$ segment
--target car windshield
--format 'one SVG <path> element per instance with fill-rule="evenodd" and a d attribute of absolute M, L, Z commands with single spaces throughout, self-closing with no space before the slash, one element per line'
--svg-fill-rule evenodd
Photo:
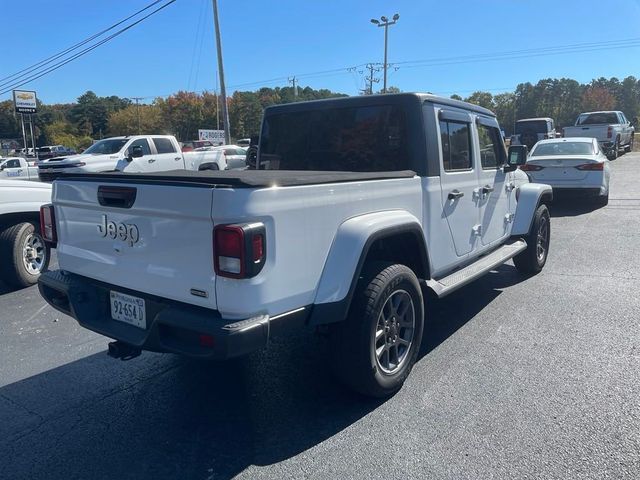
<path fill-rule="evenodd" d="M 579 117 L 577 125 L 584 125 L 607 124 L 615 124 L 619 123 L 617 116 L 614 112 L 603 112 L 601 113 L 594 113 L 582 115 Z"/>
<path fill-rule="evenodd" d="M 97 142 L 84 151 L 83 153 L 96 155 L 101 154 L 113 154 L 119 152 L 128 140 L 126 139 L 105 139 Z"/>
<path fill-rule="evenodd" d="M 547 133 L 547 122 L 543 120 L 536 120 L 534 121 L 520 121 L 516 123 L 515 128 L 515 134 L 521 134 L 525 132 L 542 133 Z"/>
<path fill-rule="evenodd" d="M 563 142 L 539 143 L 531 153 L 531 156 L 553 156 L 557 155 L 561 156 L 568 155 L 592 155 L 595 153 L 592 142 L 571 142 L 561 141 Z"/>
<path fill-rule="evenodd" d="M 405 113 L 400 107 L 389 105 L 371 105 L 359 107 L 320 109 L 272 115 L 265 118 L 260 143 L 259 169 L 292 170 L 345 171 L 371 172 L 404 170 L 409 168 L 409 156 Z"/>

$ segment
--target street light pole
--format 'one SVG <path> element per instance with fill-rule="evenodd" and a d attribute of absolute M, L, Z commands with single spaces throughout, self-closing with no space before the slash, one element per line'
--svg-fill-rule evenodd
<path fill-rule="evenodd" d="M 223 66 L 222 51 L 221 40 L 218 17 L 218 11 L 217 0 L 212 0 L 214 13 L 214 21 L 218 62 L 218 68 L 222 101 L 222 106 L 223 122 L 225 134 L 225 144 L 230 144 L 230 126 L 227 101 L 226 90 Z"/>
<path fill-rule="evenodd" d="M 375 19 L 371 19 L 371 22 L 379 27 L 384 27 L 384 53 L 383 76 L 383 88 L 382 92 L 386 94 L 387 88 L 387 69 L 388 65 L 387 61 L 388 39 L 388 26 L 396 24 L 399 18 L 399 14 L 396 13 L 392 18 L 391 22 L 385 16 L 381 16 L 380 20 Z"/>

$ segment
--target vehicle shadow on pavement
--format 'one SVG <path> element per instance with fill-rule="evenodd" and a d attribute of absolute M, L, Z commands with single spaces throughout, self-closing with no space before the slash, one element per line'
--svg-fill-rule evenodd
<path fill-rule="evenodd" d="M 570 217 L 588 214 L 603 207 L 598 205 L 593 201 L 581 199 L 556 199 L 549 207 L 549 212 L 551 217 Z"/>
<path fill-rule="evenodd" d="M 300 455 L 357 422 L 383 404 L 384 400 L 371 400 L 352 393 L 337 383 L 330 372 L 331 348 L 330 342 L 307 331 L 291 337 L 275 339 L 266 350 L 242 359 L 225 363 L 205 363 L 170 355 L 145 354 L 130 362 L 115 361 L 101 352 L 0 388 L 0 478 L 168 478 L 231 478 L 253 465 L 266 466 Z M 427 302 L 427 321 L 421 358 L 442 343 L 497 297 L 501 289 L 523 280 L 513 266 L 505 265 L 446 298 Z"/>

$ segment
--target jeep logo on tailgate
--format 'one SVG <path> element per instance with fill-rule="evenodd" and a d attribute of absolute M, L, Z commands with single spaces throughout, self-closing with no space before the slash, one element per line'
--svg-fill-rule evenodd
<path fill-rule="evenodd" d="M 117 223 L 112 221 L 108 221 L 106 215 L 102 215 L 102 221 L 97 227 L 98 231 L 102 237 L 109 237 L 113 239 L 117 238 L 128 243 L 131 246 L 138 242 L 139 238 L 139 232 L 138 227 L 134 224 Z"/>

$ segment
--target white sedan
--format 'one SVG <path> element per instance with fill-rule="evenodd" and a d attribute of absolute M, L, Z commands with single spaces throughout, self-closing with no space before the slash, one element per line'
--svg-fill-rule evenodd
<path fill-rule="evenodd" d="M 542 183 L 552 185 L 554 196 L 581 196 L 594 198 L 603 206 L 608 204 L 610 171 L 609 161 L 595 138 L 586 138 L 571 137 L 544 140 L 537 142 L 529 154 L 526 164 L 519 167 L 528 174 L 532 182 Z"/>

